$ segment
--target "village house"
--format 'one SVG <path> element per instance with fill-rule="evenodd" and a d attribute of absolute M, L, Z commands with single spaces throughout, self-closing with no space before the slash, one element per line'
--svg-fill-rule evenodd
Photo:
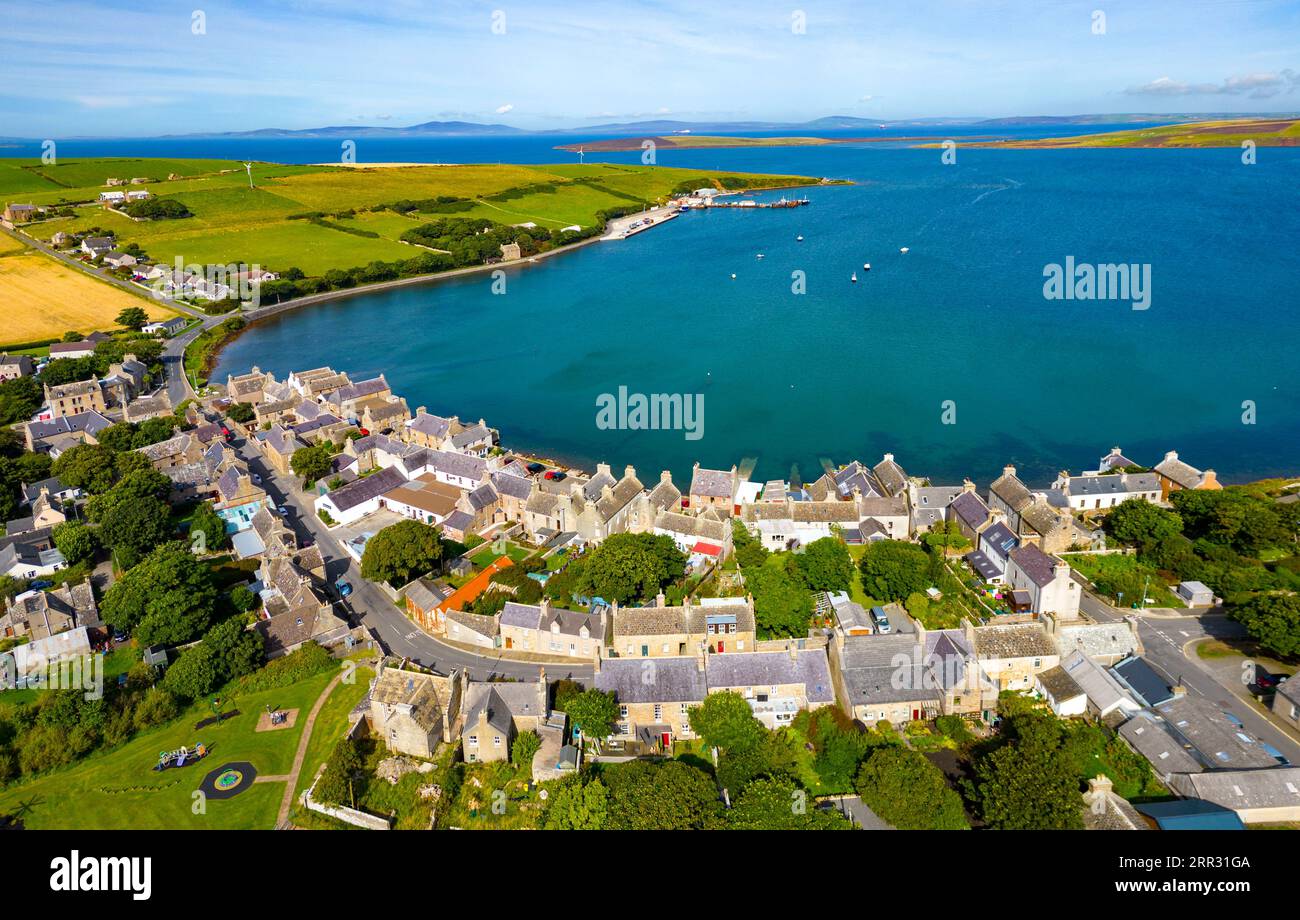
<path fill-rule="evenodd" d="M 427 632 L 438 633 L 444 631 L 445 623 L 441 604 L 452 593 L 452 589 L 444 582 L 439 579 L 422 577 L 414 580 L 403 590 L 403 602 L 408 616 Z"/>
<path fill-rule="evenodd" d="M 50 575 L 67 566 L 67 561 L 60 551 L 53 546 L 49 529 L 42 528 L 19 534 L 6 534 L 6 544 L 0 547 L 0 574 L 17 579 L 32 579 Z"/>
<path fill-rule="evenodd" d="M 507 602 L 499 616 L 499 631 L 503 649 L 585 659 L 601 657 L 604 653 L 606 628 L 605 607 L 599 607 L 590 611 L 570 610 L 551 606 L 549 599 L 544 598 L 536 605 Z"/>
<path fill-rule="evenodd" d="M 162 320 L 146 323 L 140 330 L 147 334 L 161 335 L 169 337 L 178 334 L 187 325 L 187 318 L 178 316 Z"/>
<path fill-rule="evenodd" d="M 107 266 L 114 269 L 131 267 L 136 264 L 137 260 L 134 256 L 120 251 L 113 250 L 104 254 L 101 261 Z"/>
<path fill-rule="evenodd" d="M 309 641 L 330 645 L 343 639 L 350 632 L 347 623 L 335 614 L 332 603 L 319 592 L 318 587 L 323 580 L 324 566 L 319 550 L 312 546 L 304 555 L 310 567 L 284 556 L 273 558 L 263 556 L 259 572 L 260 594 L 263 600 L 262 618 L 254 625 L 264 640 L 267 658 L 272 658 L 291 653 Z"/>
<path fill-rule="evenodd" d="M 514 739 L 522 732 L 537 732 L 551 714 L 547 704 L 548 690 L 543 670 L 539 679 L 531 682 L 500 682 L 466 681 L 461 699 L 461 732 L 462 752 L 466 762 L 494 762 L 508 759 Z"/>
<path fill-rule="evenodd" d="M 1073 579 L 1070 566 L 1059 558 L 1047 555 L 1035 545 L 1031 544 L 1011 549 L 1007 557 L 1006 578 L 1015 598 L 1022 591 L 1027 597 L 1028 611 L 1037 614 L 1050 614 L 1058 621 L 1078 618 L 1081 599 L 1080 584 Z"/>
<path fill-rule="evenodd" d="M 47 384 L 43 386 L 46 402 L 49 407 L 51 417 L 57 419 L 89 412 L 102 413 L 107 412 L 108 406 L 104 392 L 98 380 L 93 378 L 88 380 L 70 382 L 52 387 Z"/>
<path fill-rule="evenodd" d="M 475 424 L 452 432 L 446 442 L 446 449 L 478 457 L 486 457 L 498 443 L 499 433 L 487 426 L 485 420 L 481 419 Z"/>
<path fill-rule="evenodd" d="M 965 560 L 984 582 L 992 584 L 1000 584 L 1005 580 L 1010 558 L 1010 553 L 1019 546 L 1019 540 L 1005 523 L 1000 520 L 978 532 L 976 543 L 977 548 L 965 556 Z"/>
<path fill-rule="evenodd" d="M 1213 470 L 1201 471 L 1181 460 L 1176 451 L 1168 451 L 1161 462 L 1154 467 L 1154 472 L 1158 475 L 1160 484 L 1160 497 L 1162 501 L 1167 501 L 1171 492 L 1184 489 L 1193 490 L 1221 490 L 1223 487 Z"/>
<path fill-rule="evenodd" d="M 705 656 L 705 674 L 708 693 L 736 692 L 748 702 L 755 717 L 770 729 L 774 730 L 790 725 L 800 711 L 816 709 L 836 703 L 826 650 L 822 648 L 799 649 L 794 642 L 784 650 Z"/>
<path fill-rule="evenodd" d="M 691 510 L 697 512 L 710 507 L 715 508 L 729 515 L 735 510 L 739 481 L 737 467 L 733 465 L 730 470 L 715 470 L 702 468 L 697 461 L 693 466 L 692 478 L 688 494 L 688 503 Z"/>
<path fill-rule="evenodd" d="M 34 372 L 34 364 L 31 357 L 27 355 L 18 355 L 0 354 L 0 381 L 11 380 L 20 377 L 32 376 Z"/>
<path fill-rule="evenodd" d="M 28 591 L 7 600 L 4 615 L 0 619 L 0 639 L 26 638 L 33 642 L 79 628 L 97 631 L 103 627 L 89 580 L 73 585 L 64 585 L 44 591 Z"/>
<path fill-rule="evenodd" d="M 49 346 L 49 360 L 89 358 L 94 356 L 97 342 L 89 339 L 79 341 L 54 343 Z"/>
<path fill-rule="evenodd" d="M 424 473 L 414 479 L 405 482 L 384 494 L 383 498 L 386 508 L 406 517 L 431 525 L 439 525 L 457 509 L 463 492 L 454 486 L 441 482 L 431 473 Z"/>
<path fill-rule="evenodd" d="M 1112 723 L 1112 713 L 1120 721 L 1128 719 L 1143 708 L 1113 676 L 1107 668 L 1091 658 L 1082 650 L 1076 650 L 1063 657 L 1061 667 L 1085 693 L 1088 710 L 1094 717 Z"/>
<path fill-rule="evenodd" d="M 34 204 L 8 203 L 3 212 L 3 220 L 11 224 L 25 223 L 35 219 L 39 216 L 39 212 Z"/>
<path fill-rule="evenodd" d="M 990 625 L 972 628 L 973 644 L 979 665 L 989 679 L 995 683 L 999 691 L 1031 690 L 1035 676 L 1060 664 L 1060 655 L 1043 626 L 1035 623 Z"/>
<path fill-rule="evenodd" d="M 632 745 L 651 751 L 671 750 L 673 740 L 689 740 L 695 737 L 689 722 L 690 710 L 702 703 L 707 695 L 706 660 L 704 654 L 657 658 L 652 662 L 621 658 L 597 659 L 593 683 L 595 689 L 614 694 L 620 714 L 611 739 L 621 745 Z"/>
<path fill-rule="evenodd" d="M 357 419 L 360 427 L 371 432 L 392 432 L 401 430 L 409 416 L 406 401 L 400 398 L 373 398 L 360 403 L 361 411 Z"/>
<path fill-rule="evenodd" d="M 947 520 L 957 522 L 960 533 L 974 544 L 983 530 L 1000 520 L 1005 520 L 1005 512 L 999 509 L 996 515 L 977 493 L 973 482 L 965 480 L 961 493 L 953 498 L 947 509 Z"/>
<path fill-rule="evenodd" d="M 81 252 L 93 259 L 98 258 L 113 250 L 114 240 L 110 237 L 86 237 L 81 240 L 80 247 Z"/>
<path fill-rule="evenodd" d="M 345 418 L 354 419 L 359 416 L 359 404 L 370 398 L 390 396 L 392 391 L 383 375 L 378 377 L 347 384 L 334 390 L 325 396 L 325 403 L 335 415 Z"/>
<path fill-rule="evenodd" d="M 223 520 L 229 533 L 235 533 L 247 530 L 252 526 L 252 518 L 267 504 L 268 496 L 264 489 L 253 482 L 251 474 L 242 462 L 235 462 L 228 466 L 216 483 L 213 507 L 218 516 Z"/>
<path fill-rule="evenodd" d="M 282 475 L 292 475 L 291 460 L 293 455 L 298 449 L 307 446 L 292 430 L 277 424 L 270 429 L 258 435 L 258 442 L 263 455 L 274 469 Z"/>
<path fill-rule="evenodd" d="M 459 673 L 443 676 L 417 670 L 410 666 L 400 667 L 387 661 L 382 663 L 370 691 L 369 724 L 376 737 L 380 738 L 391 752 L 431 760 L 441 743 L 454 738 L 454 726 L 459 716 L 463 681 Z"/>
<path fill-rule="evenodd" d="M 1300 821 L 1300 766 L 1262 770 L 1233 770 L 1173 775 L 1168 782 L 1172 790 L 1183 797 L 1209 802 L 1234 811 L 1244 824 L 1276 824 Z"/>
<path fill-rule="evenodd" d="M 1271 708 L 1273 713 L 1279 716 L 1293 727 L 1300 728 L 1300 680 L 1292 680 L 1288 678 L 1279 684 L 1275 693 Z"/>
<path fill-rule="evenodd" d="M 67 514 L 64 509 L 64 500 L 54 497 L 47 486 L 42 486 L 35 497 L 28 502 L 32 513 L 25 517 L 11 520 L 6 523 L 6 535 L 15 535 L 52 527 L 67 520 Z M 67 505 L 71 509 L 71 502 Z"/>
<path fill-rule="evenodd" d="M 428 413 L 426 407 L 421 406 L 416 409 L 415 416 L 405 422 L 399 436 L 409 443 L 434 450 L 442 449 L 453 428 L 460 428 L 459 421 L 456 417 L 446 418 Z"/>
<path fill-rule="evenodd" d="M 714 654 L 755 650 L 755 622 L 752 598 L 716 598 L 680 606 L 670 606 L 661 592 L 652 607 L 613 607 L 611 611 L 612 625 L 609 654 L 629 658 L 641 658 L 692 655 L 703 648 Z"/>
<path fill-rule="evenodd" d="M 1051 487 L 1065 497 L 1068 507 L 1073 511 L 1082 512 L 1109 509 L 1130 498 L 1135 498 L 1153 503 L 1161 500 L 1161 484 L 1157 473 L 1134 473 L 1122 472 L 1110 475 L 1088 474 L 1073 477 L 1063 470 Z"/>
<path fill-rule="evenodd" d="M 502 647 L 500 632 L 500 617 L 483 615 L 461 610 L 448 610 L 443 614 L 445 621 L 443 634 L 449 640 L 487 649 L 498 649 Z"/>
<path fill-rule="evenodd" d="M 260 371 L 255 365 L 248 374 L 236 376 L 228 375 L 226 386 L 226 395 L 234 403 L 247 403 L 251 405 L 255 405 L 263 401 L 266 386 L 276 382 L 273 374 Z"/>
<path fill-rule="evenodd" d="M 345 484 L 316 498 L 315 505 L 317 512 L 325 512 L 334 524 L 345 524 L 353 522 L 386 506 L 384 495 L 407 482 L 401 471 L 394 467 L 387 467 L 377 472 Z"/>
<path fill-rule="evenodd" d="M 64 450 L 79 444 L 97 444 L 96 435 L 111 426 L 112 422 L 99 412 L 87 411 L 68 416 L 57 417 L 50 420 L 27 423 L 24 427 L 25 444 L 28 451 L 48 453 L 55 460 Z"/>

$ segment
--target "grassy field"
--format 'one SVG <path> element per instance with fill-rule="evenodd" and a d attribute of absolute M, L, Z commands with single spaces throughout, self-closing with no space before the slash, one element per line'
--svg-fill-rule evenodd
<path fill-rule="evenodd" d="M 335 673 L 330 670 L 284 688 L 245 695 L 230 702 L 241 714 L 216 727 L 194 730 L 194 723 L 211 715 L 206 702 L 194 706 L 168 725 L 143 733 L 121 747 L 50 774 L 0 792 L 0 812 L 17 815 L 30 829 L 226 829 L 273 827 L 285 789 L 283 781 L 258 783 L 232 799 L 207 801 L 205 814 L 192 814 L 192 795 L 208 772 L 231 761 L 250 761 L 262 777 L 289 774 L 308 711 Z M 207 759 L 190 766 L 158 773 L 152 770 L 160 751 L 195 745 L 200 740 L 213 748 Z M 254 729 L 267 704 L 300 711 L 294 728 L 258 733 Z M 324 709 L 315 730 L 312 738 L 338 727 L 333 694 Z M 335 693 L 352 701 L 342 704 L 344 717 L 356 700 L 356 686 L 364 690 L 367 680 L 359 671 L 357 685 L 339 684 Z"/>
<path fill-rule="evenodd" d="M 172 311 L 95 279 L 48 256 L 33 251 L 28 253 L 8 254 L 0 258 L 0 301 L 4 306 L 5 320 L 0 336 L 0 344 L 30 342 L 59 337 L 69 331 L 88 332 L 114 328 L 116 315 L 126 307 L 143 307 L 150 318 L 165 318 L 176 314 Z"/>
<path fill-rule="evenodd" d="M 760 137 L 692 135 L 671 135 L 601 140 L 575 144 L 559 145 L 557 149 L 576 151 L 581 147 L 587 152 L 600 151 L 631 151 L 640 150 L 645 139 L 653 141 L 656 147 L 665 149 L 678 148 L 716 148 L 794 146 L 817 146 L 844 142 L 843 140 L 806 136 Z"/>
<path fill-rule="evenodd" d="M 448 196 L 472 200 L 473 206 L 452 216 L 489 219 L 505 225 L 529 222 L 554 230 L 568 225 L 595 226 L 601 211 L 661 200 L 680 184 L 719 187 L 719 178 L 734 177 L 757 186 L 772 187 L 814 183 L 810 178 L 607 164 L 536 166 L 496 164 L 468 165 L 424 165 L 364 168 L 254 164 L 252 190 L 241 164 L 226 161 L 97 159 L 43 166 L 37 160 L 0 160 L 0 194 L 5 200 L 74 207 L 77 214 L 28 225 L 25 231 L 44 240 L 61 230 L 75 232 L 96 228 L 113 233 L 120 244 L 138 243 L 154 261 L 172 263 L 178 257 L 189 263 L 246 263 L 281 272 L 293 266 L 312 276 L 330 269 L 409 259 L 420 251 L 398 241 L 403 232 L 442 215 L 401 216 L 392 212 L 364 210 L 403 199 L 416 200 Z M 135 221 L 96 203 L 108 177 L 154 179 L 146 186 L 153 194 L 182 201 L 194 216 L 174 220 Z M 318 212 L 334 214 L 355 210 L 359 214 L 334 220 L 343 226 L 379 235 L 371 238 L 291 217 Z"/>
<path fill-rule="evenodd" d="M 1094 148 L 1109 147 L 1132 148 L 1188 148 L 1239 147 L 1244 140 L 1251 140 L 1258 146 L 1300 146 L 1300 120 L 1282 118 L 1266 119 L 1256 118 L 1198 122 L 1147 128 L 1130 129 L 1081 136 L 973 143 L 967 146 L 1015 148 Z"/>

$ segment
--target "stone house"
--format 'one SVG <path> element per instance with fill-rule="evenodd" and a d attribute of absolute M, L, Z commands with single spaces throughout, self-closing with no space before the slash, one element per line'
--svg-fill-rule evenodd
<path fill-rule="evenodd" d="M 661 593 L 652 607 L 613 607 L 610 614 L 612 622 L 610 654 L 626 658 L 653 658 L 692 655 L 704 649 L 717 653 L 743 652 L 755 650 L 755 621 L 752 597 L 711 599 L 710 603 L 669 606 Z"/>
<path fill-rule="evenodd" d="M 462 723 L 460 734 L 464 759 L 468 762 L 490 762 L 508 759 L 514 739 L 522 732 L 537 731 L 545 722 L 549 714 L 547 685 L 543 669 L 535 682 L 491 682 L 465 681 L 461 703 Z"/>
<path fill-rule="evenodd" d="M 1202 471 L 1179 459 L 1177 452 L 1171 451 L 1166 453 L 1164 459 L 1153 468 L 1159 479 L 1161 500 L 1167 501 L 1171 492 L 1184 489 L 1199 490 L 1221 490 L 1223 487 L 1213 470 Z"/>
<path fill-rule="evenodd" d="M 392 752 L 427 759 L 433 758 L 440 743 L 454 738 L 454 726 L 459 713 L 464 683 L 460 675 L 443 676 L 384 663 L 371 688 L 369 720 L 371 728 Z"/>
<path fill-rule="evenodd" d="M 591 611 L 579 611 L 550 606 L 549 598 L 543 598 L 538 605 L 508 602 L 499 614 L 499 626 L 502 649 L 586 659 L 603 657 L 605 647 L 606 621 L 605 608 L 601 607 Z"/>

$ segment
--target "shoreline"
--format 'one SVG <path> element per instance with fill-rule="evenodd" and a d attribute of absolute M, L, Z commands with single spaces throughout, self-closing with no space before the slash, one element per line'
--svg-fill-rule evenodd
<path fill-rule="evenodd" d="M 434 274 L 410 277 L 318 293 L 243 312 L 228 313 L 225 318 L 237 316 L 245 321 L 245 326 L 224 341 L 209 354 L 200 370 L 205 379 L 215 367 L 224 349 L 259 323 L 291 310 L 356 296 L 416 285 L 434 283 L 452 278 L 463 277 L 510 267 L 522 268 L 564 253 L 576 251 L 591 244 L 615 239 L 602 234 L 518 260 L 458 268 Z M 850 180 L 832 180 L 812 184 L 794 184 L 721 192 L 717 198 L 751 193 L 781 191 L 791 189 L 855 184 Z"/>

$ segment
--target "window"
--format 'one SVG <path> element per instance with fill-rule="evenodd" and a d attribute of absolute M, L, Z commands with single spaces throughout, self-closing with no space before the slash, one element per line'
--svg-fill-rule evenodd
<path fill-rule="evenodd" d="M 469 735 L 466 742 L 470 745 L 475 746 L 479 743 L 476 735 Z"/>
<path fill-rule="evenodd" d="M 662 717 L 662 706 L 659 704 L 654 704 L 654 720 L 659 721 Z"/>
<path fill-rule="evenodd" d="M 688 704 L 682 703 L 680 706 L 680 711 L 683 716 L 688 716 Z"/>
<path fill-rule="evenodd" d="M 495 747 L 500 747 L 502 739 L 500 735 L 495 735 L 493 741 Z"/>
<path fill-rule="evenodd" d="M 627 705 L 620 705 L 620 718 L 628 718 L 628 709 Z"/>

